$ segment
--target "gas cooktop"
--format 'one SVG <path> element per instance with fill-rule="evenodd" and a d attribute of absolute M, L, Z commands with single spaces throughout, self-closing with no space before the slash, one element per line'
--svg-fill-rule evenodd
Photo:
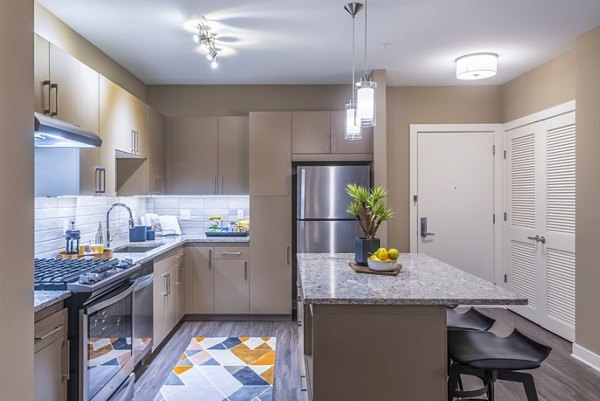
<path fill-rule="evenodd" d="M 131 259 L 125 259 L 121 260 L 117 259 L 104 260 L 98 259 L 73 259 L 69 260 L 47 259 L 35 259 L 34 280 L 35 290 L 54 290 L 91 291 L 93 286 L 100 284 L 110 278 L 131 268 L 133 264 Z"/>

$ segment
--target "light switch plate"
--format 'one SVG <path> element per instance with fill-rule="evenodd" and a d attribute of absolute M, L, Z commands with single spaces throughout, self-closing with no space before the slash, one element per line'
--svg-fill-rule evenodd
<path fill-rule="evenodd" d="M 191 216 L 191 211 L 188 209 L 181 209 L 180 212 L 180 220 L 190 220 Z"/>
<path fill-rule="evenodd" d="M 239 220 L 243 220 L 244 218 L 244 210 L 242 209 L 238 209 L 237 212 L 237 219 Z"/>

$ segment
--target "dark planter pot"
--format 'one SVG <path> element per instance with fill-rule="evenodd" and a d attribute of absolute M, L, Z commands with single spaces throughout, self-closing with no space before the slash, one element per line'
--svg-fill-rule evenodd
<path fill-rule="evenodd" d="M 377 250 L 380 246 L 380 239 L 376 238 L 370 239 L 359 237 L 357 237 L 355 241 L 355 262 L 359 265 L 365 266 L 368 265 L 368 257 Z"/>

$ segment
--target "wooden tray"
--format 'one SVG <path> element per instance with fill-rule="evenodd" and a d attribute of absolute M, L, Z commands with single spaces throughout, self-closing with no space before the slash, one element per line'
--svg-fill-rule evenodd
<path fill-rule="evenodd" d="M 349 261 L 349 265 L 355 272 L 360 273 L 380 275 L 391 276 L 397 276 L 402 268 L 402 264 L 398 263 L 396 268 L 392 271 L 378 271 L 372 270 L 367 266 L 358 265 L 353 261 Z"/>
<path fill-rule="evenodd" d="M 89 255 L 68 255 L 67 256 L 66 251 L 60 251 L 58 255 L 58 259 L 82 259 L 86 257 L 91 257 L 94 259 L 111 259 L 113 256 L 113 251 L 109 249 L 105 249 L 103 253 L 99 254 Z"/>

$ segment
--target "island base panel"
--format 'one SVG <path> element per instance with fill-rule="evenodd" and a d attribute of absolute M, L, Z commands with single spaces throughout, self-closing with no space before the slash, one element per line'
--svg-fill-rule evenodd
<path fill-rule="evenodd" d="M 315 304 L 305 308 L 304 334 L 304 345 L 309 397 L 313 401 L 362 401 L 367 400 L 388 401 L 447 401 L 447 377 L 446 310 L 445 306 L 331 305 Z"/>

